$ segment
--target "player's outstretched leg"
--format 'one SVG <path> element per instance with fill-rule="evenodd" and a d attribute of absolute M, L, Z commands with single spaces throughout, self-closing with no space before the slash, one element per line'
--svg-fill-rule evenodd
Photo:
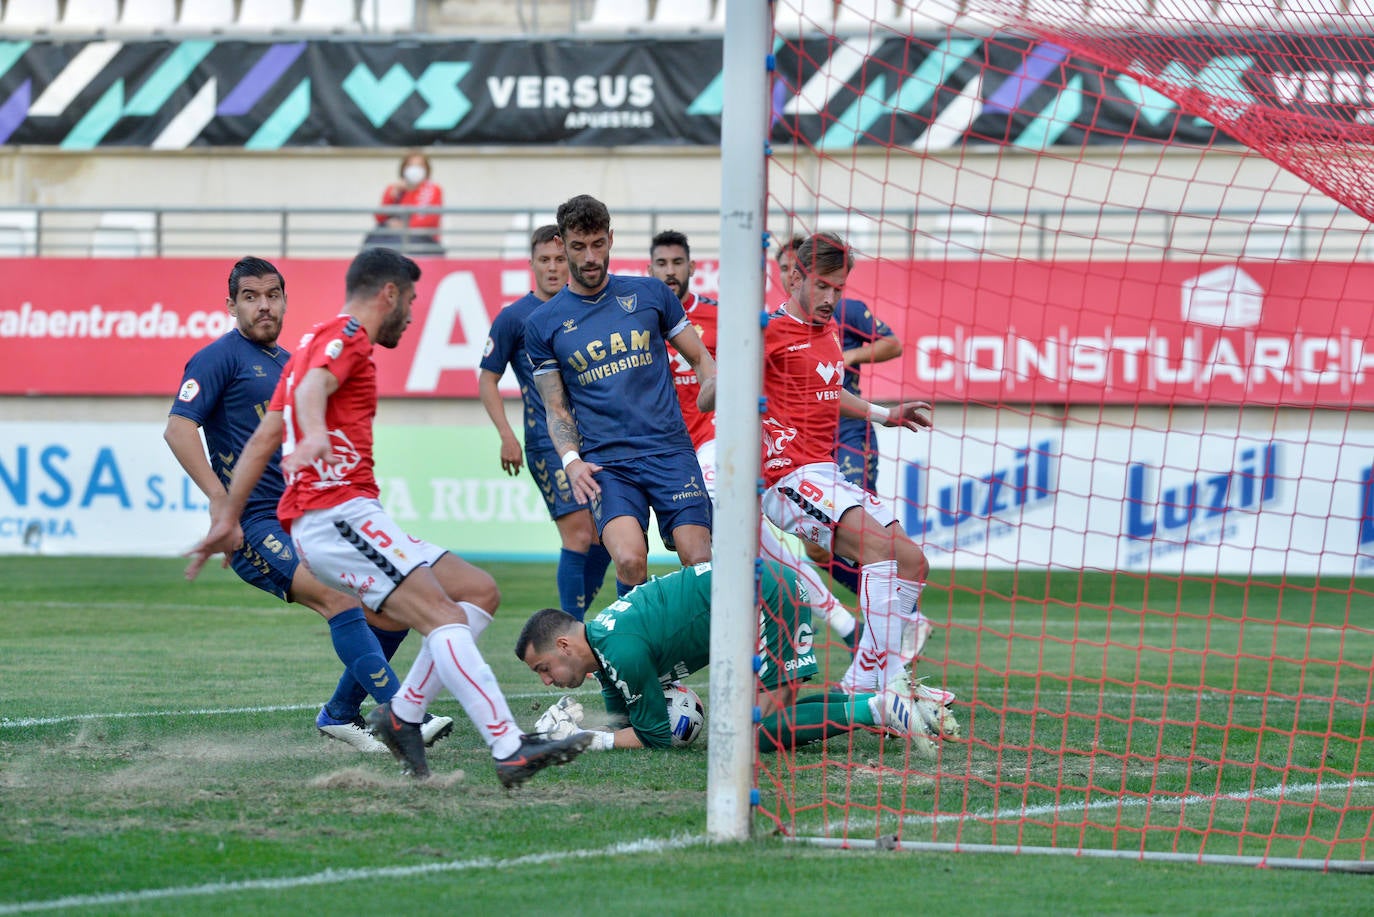
<path fill-rule="evenodd" d="M 934 759 L 937 755 L 937 747 L 934 740 L 938 735 L 931 727 L 926 717 L 926 711 L 918 710 L 919 701 L 914 702 L 895 686 L 890 684 L 882 692 L 871 697 L 868 702 L 876 722 L 881 724 L 893 735 L 910 738 L 913 750 L 927 759 Z"/>
<path fill-rule="evenodd" d="M 346 744 L 363 753 L 378 753 L 388 751 L 387 746 L 380 742 L 371 734 L 363 717 L 359 714 L 347 719 L 339 719 L 331 716 L 326 705 L 320 709 L 315 721 L 318 731 L 326 737 Z"/>
<path fill-rule="evenodd" d="M 561 739 L 553 739 L 540 735 L 521 735 L 520 746 L 514 754 L 496 760 L 497 776 L 504 787 L 515 788 L 542 769 L 567 763 L 587 749 L 593 738 L 593 733 L 585 731 L 573 734 Z"/>
<path fill-rule="evenodd" d="M 395 716 L 389 702 L 378 706 L 367 716 L 367 722 L 376 738 L 382 742 L 402 765 L 403 773 L 418 779 L 429 778 L 430 772 L 426 758 L 424 741 L 418 724 L 404 721 Z"/>

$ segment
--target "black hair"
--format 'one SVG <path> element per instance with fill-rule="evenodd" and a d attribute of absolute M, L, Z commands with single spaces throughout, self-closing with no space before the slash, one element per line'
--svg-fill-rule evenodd
<path fill-rule="evenodd" d="M 852 269 L 854 262 L 852 251 L 838 235 L 828 232 L 821 232 L 810 237 L 797 249 L 794 266 L 806 274 L 826 274 L 843 269 L 847 270 Z"/>
<path fill-rule="evenodd" d="M 790 252 L 795 253 L 807 239 L 804 235 L 797 234 L 791 237 L 779 247 L 778 251 L 775 257 L 780 263 L 784 255 Z"/>
<path fill-rule="evenodd" d="M 285 281 L 280 271 L 271 263 L 264 259 L 253 256 L 245 256 L 235 263 L 228 277 L 228 285 L 229 297 L 231 301 L 236 300 L 241 281 L 245 278 L 276 275 L 280 283 L 283 294 L 287 291 Z"/>
<path fill-rule="evenodd" d="M 556 216 L 559 234 L 565 236 L 568 231 L 588 234 L 610 230 L 610 218 L 609 211 L 603 203 L 589 195 L 578 195 L 565 202 L 558 208 Z"/>
<path fill-rule="evenodd" d="M 577 622 L 576 618 L 560 609 L 546 608 L 532 614 L 523 627 L 515 645 L 515 656 L 522 661 L 531 647 L 537 652 L 545 652 L 549 650 L 558 636 L 570 631 Z"/>
<path fill-rule="evenodd" d="M 689 261 L 691 257 L 690 248 L 687 236 L 680 231 L 672 230 L 663 230 L 655 235 L 651 240 L 650 253 L 651 258 L 654 250 L 662 246 L 675 247 L 681 247 Z"/>
<path fill-rule="evenodd" d="M 421 275 L 421 270 L 415 261 L 392 249 L 381 247 L 366 248 L 355 256 L 348 269 L 346 276 L 346 296 L 350 299 L 375 295 L 389 282 L 394 283 L 400 288 L 414 285 Z"/>
<path fill-rule="evenodd" d="M 530 236 L 531 256 L 535 255 L 535 250 L 541 245 L 545 244 L 553 240 L 559 236 L 559 227 L 552 224 L 537 227 Z"/>

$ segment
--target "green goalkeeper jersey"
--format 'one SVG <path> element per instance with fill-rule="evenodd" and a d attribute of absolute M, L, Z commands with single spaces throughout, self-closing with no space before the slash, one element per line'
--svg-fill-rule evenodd
<path fill-rule="evenodd" d="M 685 678 L 709 664 L 712 564 L 704 563 L 649 580 L 586 621 L 586 638 L 601 667 L 595 674 L 601 686 L 606 709 L 613 717 L 628 720 L 644 747 L 670 747 L 672 737 L 663 690 L 666 685 Z M 762 562 L 759 654 L 763 663 L 758 674 L 764 686 L 771 688 L 784 681 L 803 680 L 816 672 L 809 599 L 793 571 L 771 561 Z"/>

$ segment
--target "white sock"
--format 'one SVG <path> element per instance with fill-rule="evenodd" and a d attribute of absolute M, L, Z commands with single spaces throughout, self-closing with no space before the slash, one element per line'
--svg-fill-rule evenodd
<path fill-rule="evenodd" d="M 520 745 L 521 731 L 492 672 L 474 643 L 470 625 L 449 624 L 432 630 L 426 641 L 439 679 L 457 700 L 492 751 L 494 757 L 503 758 L 515 753 Z"/>
<path fill-rule="evenodd" d="M 891 678 L 899 677 L 905 664 L 902 658 L 903 638 L 907 623 L 914 619 L 921 585 L 896 577 L 897 564 L 895 560 L 867 564 L 862 567 L 859 599 L 866 623 L 855 657 L 841 684 L 847 690 L 862 691 L 867 690 L 882 691 Z"/>
<path fill-rule="evenodd" d="M 910 609 L 904 615 L 900 656 L 900 666 L 910 665 L 922 650 L 932 627 L 929 621 L 919 610 L 918 601 L 925 584 L 917 581 L 894 578 L 898 595 L 902 597 L 911 596 Z"/>
<path fill-rule="evenodd" d="M 474 643 L 493 620 L 493 615 L 473 603 L 462 601 L 457 603 L 466 614 Z"/>
<path fill-rule="evenodd" d="M 763 556 L 776 561 L 793 570 L 805 585 L 814 611 L 822 617 L 833 631 L 843 638 L 849 637 L 855 629 L 855 618 L 825 585 L 818 573 L 807 561 L 795 555 L 777 535 L 771 526 L 765 521 L 760 525 L 760 551 Z"/>
<path fill-rule="evenodd" d="M 869 624 L 862 632 L 852 661 L 841 681 L 841 689 L 851 693 L 874 692 L 881 691 L 880 678 L 884 670 L 885 655 L 875 642 L 873 619 L 869 618 Z"/>
<path fill-rule="evenodd" d="M 424 638 L 416 658 L 391 702 L 393 712 L 399 719 L 413 723 L 421 723 L 428 707 L 444 687 L 435 672 L 432 656 L 429 651 L 428 638 Z"/>

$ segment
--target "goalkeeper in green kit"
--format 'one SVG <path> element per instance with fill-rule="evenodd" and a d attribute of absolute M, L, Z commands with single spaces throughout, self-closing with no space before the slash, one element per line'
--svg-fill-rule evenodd
<path fill-rule="evenodd" d="M 703 563 L 649 580 L 582 623 L 559 609 L 544 609 L 531 615 L 517 641 L 514 653 L 546 684 L 575 690 L 592 674 L 597 678 L 614 731 L 594 731 L 590 749 L 671 747 L 673 739 L 663 689 L 705 667 L 709 662 L 711 563 Z M 949 709 L 924 698 L 912 699 L 895 688 L 879 693 L 820 692 L 798 699 L 797 688 L 819 671 L 812 643 L 812 612 L 804 586 L 793 571 L 767 559 L 763 563 L 759 623 L 757 704 L 762 714 L 757 743 L 760 752 L 792 748 L 864 727 L 910 738 L 919 752 L 934 758 L 934 739 L 958 736 L 959 726 Z M 541 716 L 534 729 L 552 738 L 582 731 L 582 705 L 566 695 Z"/>

